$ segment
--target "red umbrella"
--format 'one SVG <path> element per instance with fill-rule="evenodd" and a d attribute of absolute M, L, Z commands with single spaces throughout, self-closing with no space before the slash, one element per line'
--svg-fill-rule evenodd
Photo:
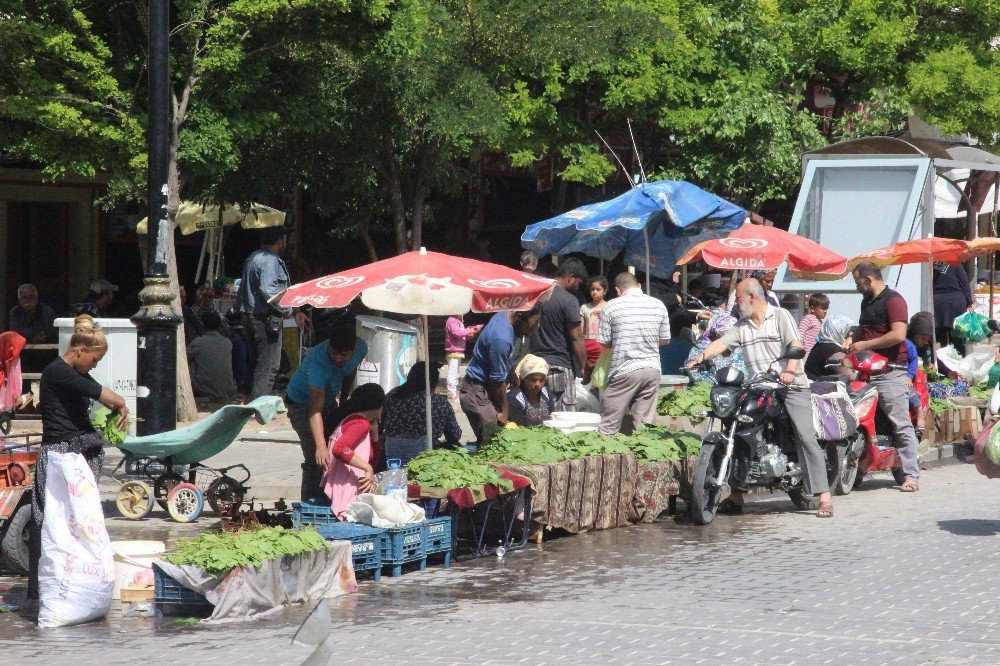
<path fill-rule="evenodd" d="M 867 252 L 851 258 L 848 263 L 851 269 L 863 262 L 872 262 L 881 267 L 892 265 L 914 263 L 924 263 L 936 261 L 942 261 L 952 264 L 961 263 L 974 255 L 974 250 L 968 241 L 946 238 L 928 237 L 919 239 L 899 242 L 892 245 Z"/>
<path fill-rule="evenodd" d="M 495 264 L 428 251 L 422 249 L 292 286 L 280 296 L 280 305 L 287 307 L 310 305 L 320 308 L 344 308 L 359 295 L 367 306 L 373 309 L 403 314 L 442 316 L 463 314 L 470 311 L 483 313 L 529 309 L 552 289 L 553 281 Z"/>
<path fill-rule="evenodd" d="M 731 270 L 772 270 L 787 262 L 791 270 L 801 275 L 831 278 L 842 276 L 846 271 L 846 258 L 821 246 L 810 240 L 774 227 L 749 224 L 744 224 L 725 238 L 706 241 L 694 246 L 677 263 L 685 264 L 700 260 L 715 268 Z"/>
<path fill-rule="evenodd" d="M 428 251 L 419 250 L 289 287 L 280 297 L 280 305 L 286 307 L 314 306 L 320 308 L 344 308 L 360 295 L 363 303 L 373 309 L 402 314 L 421 315 L 424 329 L 424 356 L 429 360 L 427 345 L 427 316 L 459 315 L 470 311 L 483 313 L 529 309 L 550 295 L 554 281 L 495 264 Z M 429 373 L 425 373 L 427 449 L 431 449 L 431 395 Z"/>

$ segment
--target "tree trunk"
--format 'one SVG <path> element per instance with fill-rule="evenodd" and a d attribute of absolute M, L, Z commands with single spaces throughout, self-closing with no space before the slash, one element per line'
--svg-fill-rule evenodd
<path fill-rule="evenodd" d="M 374 263 L 380 260 L 379 259 L 375 247 L 368 228 L 366 227 L 361 230 L 360 235 L 369 256 L 370 261 Z"/>
<path fill-rule="evenodd" d="M 178 272 L 175 249 L 174 231 L 176 214 L 179 207 L 181 182 L 178 164 L 179 140 L 179 120 L 175 115 L 171 128 L 170 158 L 168 176 L 169 195 L 168 200 L 168 213 L 170 224 L 170 232 L 167 236 L 167 268 L 170 281 L 170 290 L 173 295 L 172 308 L 178 315 L 183 316 L 182 304 L 180 300 Z M 197 411 L 186 353 L 186 342 L 183 323 L 178 326 L 177 337 L 177 420 L 181 422 L 189 422 L 197 419 Z"/>
<path fill-rule="evenodd" d="M 422 235 L 422 210 L 427 193 L 426 178 L 426 173 L 428 158 L 431 148 L 424 144 L 419 152 L 414 179 L 412 230 L 412 249 L 417 250 L 423 246 Z"/>
<path fill-rule="evenodd" d="M 397 254 L 402 254 L 408 252 L 407 241 L 406 214 L 400 177 L 395 159 L 392 138 L 386 135 L 383 139 L 383 148 L 385 167 L 383 174 L 388 182 L 390 193 L 390 202 L 392 211 L 394 234 Z"/>

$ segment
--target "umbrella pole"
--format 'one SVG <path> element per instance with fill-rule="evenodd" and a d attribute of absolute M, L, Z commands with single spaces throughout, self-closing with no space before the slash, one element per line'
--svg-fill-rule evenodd
<path fill-rule="evenodd" d="M 201 278 L 202 270 L 205 261 L 205 257 L 208 240 L 207 235 L 203 239 L 203 243 L 201 249 L 198 265 L 196 270 L 195 279 L 195 285 L 198 286 Z"/>
<path fill-rule="evenodd" d="M 426 448 L 428 451 L 432 449 L 432 396 L 429 378 L 430 372 L 429 343 L 429 331 L 427 315 L 422 315 L 422 322 L 424 331 L 423 340 L 425 368 L 425 414 L 426 436 Z"/>
<path fill-rule="evenodd" d="M 643 227 L 643 235 L 646 263 L 646 294 L 650 296 L 650 255 L 647 225 L 646 227 Z"/>

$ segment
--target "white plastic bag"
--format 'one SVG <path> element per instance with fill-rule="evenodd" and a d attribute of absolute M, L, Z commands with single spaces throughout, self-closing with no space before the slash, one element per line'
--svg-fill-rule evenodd
<path fill-rule="evenodd" d="M 970 386 L 978 384 L 986 380 L 994 361 L 992 352 L 988 351 L 970 354 L 963 358 L 952 345 L 937 350 L 937 358 L 950 370 L 958 373 Z"/>
<path fill-rule="evenodd" d="M 110 609 L 115 578 L 113 552 L 105 525 L 98 488 L 92 472 L 81 453 L 52 453 L 48 455 L 44 512 L 39 570 L 39 588 L 40 604 L 38 625 L 42 629 L 83 623 L 104 617 Z"/>

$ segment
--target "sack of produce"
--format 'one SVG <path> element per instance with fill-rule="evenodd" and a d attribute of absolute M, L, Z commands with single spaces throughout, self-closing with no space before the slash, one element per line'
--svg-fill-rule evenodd
<path fill-rule="evenodd" d="M 608 371 L 609 373 L 612 355 L 610 350 L 604 349 L 599 356 L 591 375 L 591 385 L 600 390 L 607 388 Z"/>
<path fill-rule="evenodd" d="M 40 604 L 38 622 L 40 629 L 84 623 L 104 617 L 110 609 L 115 579 L 114 555 L 104 521 L 99 492 L 93 473 L 81 453 L 48 453 L 44 512 L 39 569 L 39 588 Z"/>

